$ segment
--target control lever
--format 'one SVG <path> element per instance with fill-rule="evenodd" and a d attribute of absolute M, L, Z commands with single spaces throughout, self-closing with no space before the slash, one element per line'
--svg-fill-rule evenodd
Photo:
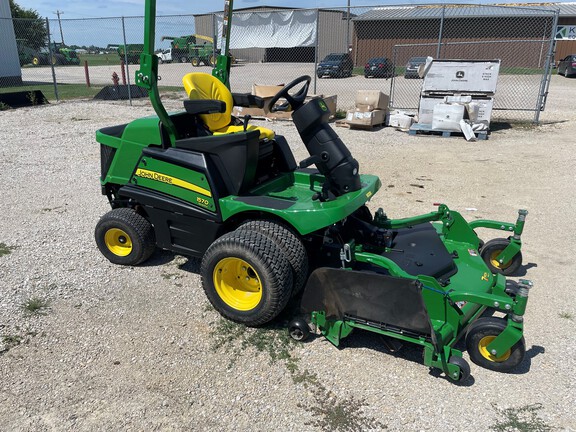
<path fill-rule="evenodd" d="M 251 120 L 251 115 L 248 114 L 244 116 L 243 125 L 243 129 L 245 133 L 247 130 L 248 125 L 250 118 Z"/>
<path fill-rule="evenodd" d="M 329 161 L 330 157 L 328 153 L 325 151 L 318 155 L 313 155 L 305 159 L 299 163 L 299 168 L 306 168 L 310 166 L 311 165 Z"/>

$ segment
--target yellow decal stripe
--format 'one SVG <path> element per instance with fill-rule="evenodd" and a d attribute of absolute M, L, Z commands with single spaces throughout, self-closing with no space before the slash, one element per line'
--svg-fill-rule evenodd
<path fill-rule="evenodd" d="M 136 176 L 153 180 L 176 186 L 196 192 L 208 197 L 212 197 L 211 192 L 208 190 L 201 187 L 177 178 L 156 172 L 148 170 L 142 169 L 137 169 L 135 174 Z"/>

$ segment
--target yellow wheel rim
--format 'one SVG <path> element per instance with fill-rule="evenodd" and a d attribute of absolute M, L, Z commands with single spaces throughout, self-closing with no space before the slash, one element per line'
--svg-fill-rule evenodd
<path fill-rule="evenodd" d="M 131 239 L 129 235 L 124 231 L 120 229 L 116 228 L 112 228 L 107 231 L 104 238 L 106 246 L 114 255 L 123 257 L 127 256 L 131 253 L 133 248 Z"/>
<path fill-rule="evenodd" d="M 490 262 L 494 268 L 505 269 L 510 266 L 511 261 L 510 261 L 506 263 L 500 263 L 497 258 L 503 250 L 495 250 L 490 256 Z"/>
<path fill-rule="evenodd" d="M 262 286 L 260 278 L 254 268 L 247 262 L 239 258 L 231 257 L 227 257 L 218 262 L 214 269 L 213 278 L 214 285 L 217 293 L 224 303 L 234 309 L 242 311 L 248 311 L 256 308 L 262 299 Z"/>
<path fill-rule="evenodd" d="M 39 65 L 40 62 L 38 58 L 36 57 L 35 56 L 32 60 L 32 64 L 36 66 Z"/>
<path fill-rule="evenodd" d="M 478 349 L 481 355 L 486 359 L 490 361 L 499 363 L 508 360 L 511 354 L 511 349 L 507 350 L 504 354 L 499 357 L 494 356 L 487 350 L 487 346 L 497 337 L 495 336 L 486 336 L 480 340 L 478 344 Z"/>
<path fill-rule="evenodd" d="M 194 66 L 198 66 L 199 64 L 199 60 L 197 59 L 192 59 L 192 65 Z"/>

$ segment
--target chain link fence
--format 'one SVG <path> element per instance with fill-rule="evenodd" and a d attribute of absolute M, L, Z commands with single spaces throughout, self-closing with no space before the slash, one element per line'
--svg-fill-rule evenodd
<path fill-rule="evenodd" d="M 407 73 L 406 64 L 414 57 L 501 60 L 500 76 L 494 106 L 496 118 L 512 119 L 521 118 L 538 120 L 539 111 L 544 108 L 552 63 L 555 30 L 558 18 L 558 11 L 544 8 L 462 5 L 406 5 L 395 6 L 289 10 L 258 9 L 234 14 L 230 51 L 234 58 L 231 74 L 232 91 L 250 92 L 254 84 L 273 85 L 289 82 L 301 75 L 313 76 L 313 94 L 337 95 L 339 110 L 352 109 L 357 89 L 380 90 L 391 96 L 390 107 L 417 111 L 422 81 Z M 138 60 L 143 48 L 144 17 L 121 18 L 41 20 L 0 19 L 0 30 L 13 29 L 17 46 L 10 47 L 10 38 L 0 37 L 1 52 L 17 52 L 19 66 L 15 74 L 0 77 L 0 92 L 39 89 L 50 99 L 85 98 L 94 97 L 103 87 L 133 83 Z M 210 73 L 215 56 L 219 53 L 222 13 L 156 17 L 156 47 L 159 58 L 160 89 L 164 92 L 179 92 L 178 97 L 185 97 L 180 79 L 186 74 L 197 71 Z"/>

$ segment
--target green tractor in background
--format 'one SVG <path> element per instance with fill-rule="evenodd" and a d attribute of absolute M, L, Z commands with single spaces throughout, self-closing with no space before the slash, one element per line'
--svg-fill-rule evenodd
<path fill-rule="evenodd" d="M 471 371 L 456 343 L 463 336 L 471 361 L 488 369 L 505 372 L 516 368 L 524 359 L 523 319 L 531 282 L 506 280 L 521 267 L 521 237 L 527 212 L 521 209 L 516 223 L 485 220 L 469 222 L 443 204 L 429 214 L 390 220 L 381 208 L 372 213 L 366 205 L 382 186 L 378 177 L 360 173 L 358 162 L 328 123 L 330 113 L 322 98 L 306 100 L 311 78 L 304 75 L 285 86 L 270 102 L 271 111 L 292 109 L 292 120 L 311 156 L 297 164 L 285 138 L 268 129 L 231 117 L 232 105 L 263 107 L 263 100 L 249 94 L 232 94 L 229 89 L 230 56 L 220 55 L 212 74 L 192 73 L 182 78 L 188 97 L 181 112 L 167 114 L 158 91 L 158 58 L 154 54 L 156 0 L 146 0 L 145 42 L 135 83 L 148 90 L 157 115 L 98 130 L 95 137 L 101 146 L 101 187 L 112 208 L 97 224 L 94 237 L 101 253 L 114 264 L 135 266 L 149 259 L 157 247 L 201 259 L 202 286 L 210 302 L 224 317 L 251 326 L 265 325 L 279 315 L 290 301 L 300 304 L 300 312 L 288 326 L 291 337 L 300 341 L 311 335 L 311 326 L 336 345 L 356 328 L 424 347 L 424 365 L 442 370 L 451 380 L 465 380 Z M 226 0 L 222 52 L 228 52 L 233 3 Z M 475 234 L 478 227 L 504 231 L 508 237 L 484 242 Z M 500 316 L 484 316 L 488 310 Z"/>
<path fill-rule="evenodd" d="M 207 66 L 215 66 L 217 57 L 221 51 L 215 47 L 213 38 L 208 36 L 197 34 L 176 37 L 170 36 L 162 36 L 161 40 L 171 40 L 171 51 L 172 61 L 184 63 L 190 62 L 192 66 L 197 67 L 203 64 Z M 233 55 L 231 62 L 235 62 Z"/>
<path fill-rule="evenodd" d="M 53 42 L 52 51 L 52 64 L 57 65 L 80 65 L 80 60 L 75 50 L 70 48 L 62 43 Z"/>

